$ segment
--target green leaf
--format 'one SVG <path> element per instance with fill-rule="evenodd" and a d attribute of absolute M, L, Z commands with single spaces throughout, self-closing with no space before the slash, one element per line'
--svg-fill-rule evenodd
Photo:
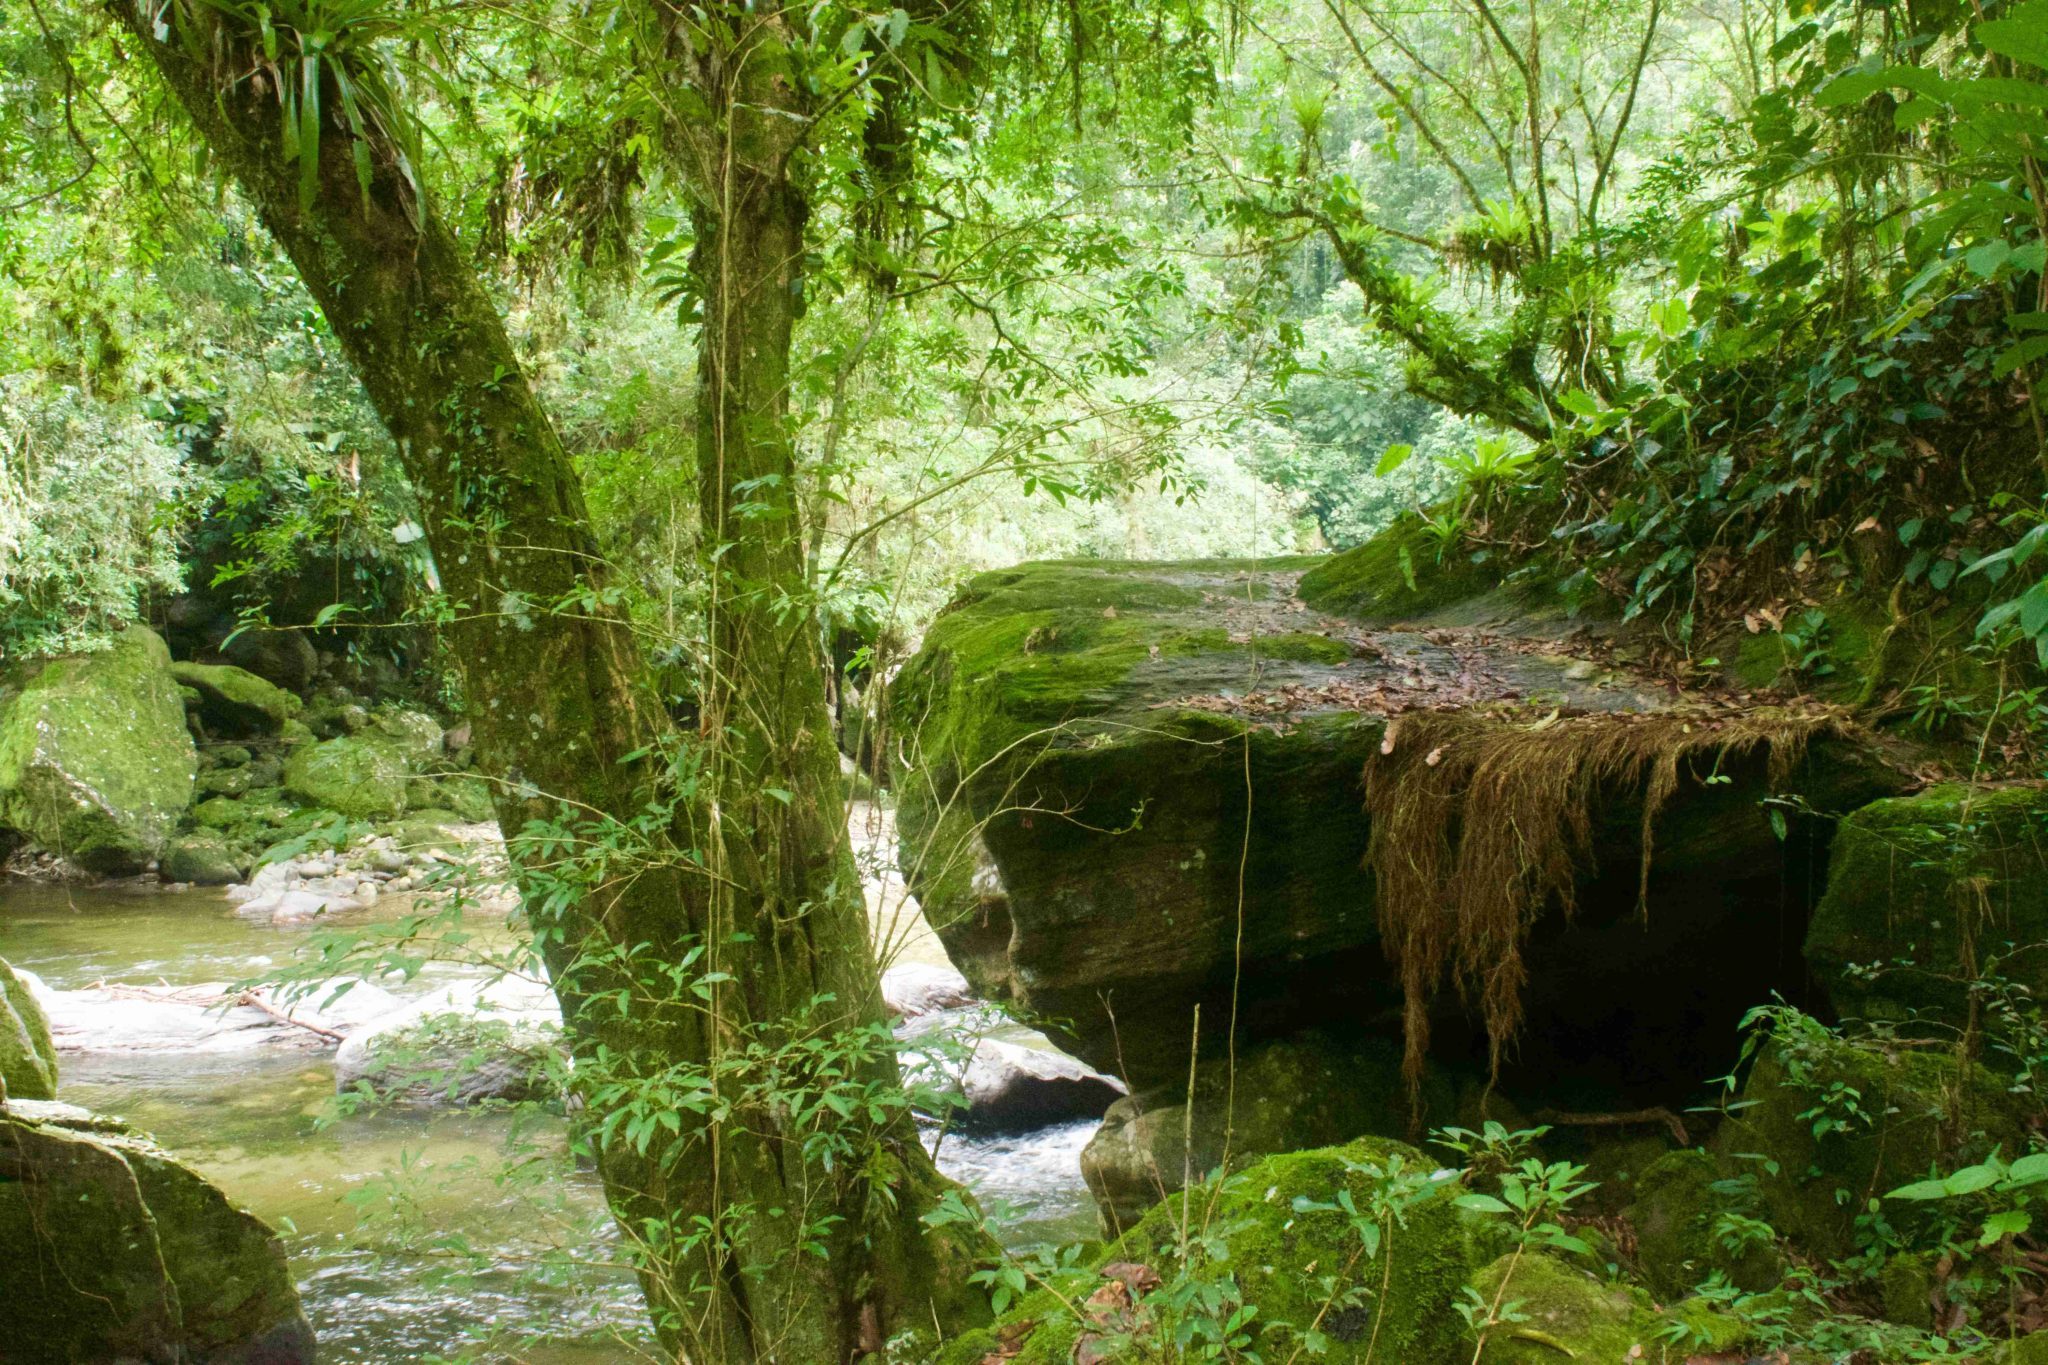
<path fill-rule="evenodd" d="M 1413 453 L 1413 445 L 1406 443 L 1395 443 L 1389 445 L 1374 468 L 1374 477 L 1386 477 L 1402 466 Z"/>
<path fill-rule="evenodd" d="M 1993 370 L 1994 377 L 2003 378 L 2021 366 L 2048 355 L 2048 335 L 2035 335 L 2027 337 L 2001 352 L 1994 363 Z"/>
<path fill-rule="evenodd" d="M 1948 1197 L 1950 1193 L 1944 1180 L 1929 1180 L 1914 1183 L 1894 1190 L 1888 1193 L 1887 1198 L 1917 1201 L 1930 1201 Z"/>
<path fill-rule="evenodd" d="M 1961 1196 L 1985 1189 L 1996 1183 L 2001 1173 L 1998 1166 L 1989 1162 L 1958 1169 L 1941 1182 L 1944 1190 L 1949 1196 Z"/>
<path fill-rule="evenodd" d="M 2048 1153 L 2034 1153 L 2015 1160 L 2008 1169 L 2004 1184 L 2009 1187 L 2030 1184 L 2048 1179 Z"/>
<path fill-rule="evenodd" d="M 2030 17 L 1995 19 L 1978 24 L 1973 33 L 1974 39 L 1992 52 L 2048 71 L 2048 27 Z"/>
<path fill-rule="evenodd" d="M 2009 1236 L 2017 1236 L 2027 1231 L 2031 1224 L 2030 1214 L 2023 1210 L 2005 1210 L 1988 1217 L 1978 1241 L 1979 1247 L 1988 1247 Z"/>
<path fill-rule="evenodd" d="M 1473 1212 L 1492 1214 L 1505 1214 L 1510 1212 L 1509 1207 L 1499 1199 L 1479 1193 L 1471 1193 L 1459 1197 L 1454 1201 L 1456 1206 Z"/>

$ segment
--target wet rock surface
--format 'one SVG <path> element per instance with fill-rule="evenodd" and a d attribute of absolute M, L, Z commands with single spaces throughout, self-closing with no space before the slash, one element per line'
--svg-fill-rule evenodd
<path fill-rule="evenodd" d="M 12 1101 L 0 1113 L 0 1262 L 7 1266 L 4 1330 L 7 1358 L 28 1361 L 145 1360 L 311 1365 L 315 1344 L 280 1244 L 269 1227 L 236 1206 L 198 1173 L 120 1122 L 64 1104 Z"/>

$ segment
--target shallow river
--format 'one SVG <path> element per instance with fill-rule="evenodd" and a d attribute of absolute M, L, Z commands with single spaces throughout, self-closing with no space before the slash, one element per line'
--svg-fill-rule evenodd
<path fill-rule="evenodd" d="M 113 1055 L 64 1054 L 60 1099 L 130 1118 L 281 1230 L 328 1365 L 398 1362 L 458 1356 L 549 1365 L 634 1359 L 640 1355 L 642 1308 L 630 1277 L 607 1261 L 613 1249 L 595 1179 L 563 1161 L 563 1123 L 530 1115 L 403 1111 L 337 1116 L 328 1052 L 277 1047 L 224 1055 L 166 1052 Z M 54 989 L 77 989 L 99 981 L 179 985 L 245 979 L 287 962 L 315 929 L 243 920 L 215 889 L 170 893 L 0 883 L 0 955 L 39 974 Z M 1078 1153 L 1094 1125 L 1082 1121 L 1007 1139 L 947 1135 L 939 1164 L 1003 1212 L 1004 1236 L 1016 1245 L 1089 1236 L 1095 1219 L 1078 1171 Z"/>

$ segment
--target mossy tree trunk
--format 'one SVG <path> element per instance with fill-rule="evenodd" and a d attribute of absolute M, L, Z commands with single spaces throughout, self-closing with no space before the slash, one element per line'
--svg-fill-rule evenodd
<path fill-rule="evenodd" d="M 706 306 L 702 410 L 706 537 L 723 547 L 704 720 L 709 784 L 679 806 L 672 838 L 693 856 L 643 862 L 572 889 L 513 844 L 515 867 L 601 1122 L 608 1106 L 651 1120 L 685 1110 L 676 1142 L 606 1141 L 599 1164 L 615 1215 L 649 1256 L 641 1277 L 664 1342 L 693 1362 L 848 1361 L 904 1328 L 951 1327 L 986 1310 L 964 1279 L 979 1245 L 922 1225 L 943 1187 L 901 1107 L 838 1121 L 814 1101 L 818 1077 L 747 1075 L 746 1050 L 774 1049 L 798 1014 L 810 1040 L 880 1027 L 879 989 L 858 885 L 845 844 L 822 678 L 805 612 L 784 393 L 805 213 L 783 166 L 770 184 L 735 175 L 699 211 L 720 291 Z M 202 5 L 171 9 L 166 31 L 120 0 L 113 8 L 297 267 L 390 433 L 427 512 L 428 538 L 456 612 L 447 629 L 481 758 L 503 780 L 496 803 L 507 832 L 576 812 L 625 828 L 645 807 L 662 775 L 649 760 L 670 733 L 636 641 L 612 601 L 575 473 L 484 288 L 431 203 L 404 178 L 398 147 L 324 121 L 310 200 L 278 137 L 278 110 L 250 36 Z M 714 970 L 710 1009 L 674 978 L 699 948 Z M 858 1063 L 860 1079 L 895 1087 L 887 1053 Z"/>

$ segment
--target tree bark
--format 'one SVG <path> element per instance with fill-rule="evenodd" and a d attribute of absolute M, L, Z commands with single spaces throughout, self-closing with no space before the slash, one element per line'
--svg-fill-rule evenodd
<path fill-rule="evenodd" d="M 722 547 L 702 736 L 703 784 L 677 801 L 665 858 L 626 848 L 595 877 L 566 880 L 516 836 L 509 843 L 532 927 L 555 984 L 600 1134 L 599 1167 L 613 1211 L 643 1257 L 642 1280 L 663 1344 L 695 1363 L 852 1360 L 903 1328 L 954 1327 L 986 1316 L 986 1303 L 965 1282 L 982 1243 L 920 1222 L 945 1189 L 901 1107 L 841 1119 L 812 1101 L 836 1076 L 832 1040 L 878 1036 L 882 1014 L 861 889 L 846 846 L 823 685 L 806 611 L 785 406 L 788 348 L 805 217 L 801 195 L 744 190 L 712 227 L 728 272 L 706 311 L 700 452 L 707 538 Z M 658 757 L 678 740 L 652 696 L 643 656 L 609 589 L 574 471 L 485 290 L 425 195 L 407 184 L 394 145 L 371 140 L 368 193 L 359 186 L 352 136 L 329 117 L 321 128 L 316 193 L 304 206 L 251 36 L 203 5 L 157 7 L 114 0 L 113 8 L 296 266 L 384 423 L 425 506 L 428 538 L 456 613 L 446 632 L 483 763 L 504 779 L 495 801 L 504 830 L 580 816 L 588 838 L 619 841 L 668 780 Z M 813 1075 L 795 1074 L 777 1049 L 800 1035 L 827 1044 Z M 884 1048 L 850 1064 L 856 1079 L 895 1088 L 894 1059 Z M 632 1141 L 614 1117 L 647 1117 L 652 1140 Z M 749 1057 L 781 1056 L 776 1076 L 750 1073 Z"/>

